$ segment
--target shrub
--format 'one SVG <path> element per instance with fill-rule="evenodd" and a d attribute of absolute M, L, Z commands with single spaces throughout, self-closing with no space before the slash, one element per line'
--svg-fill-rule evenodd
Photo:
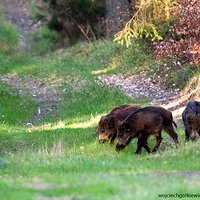
<path fill-rule="evenodd" d="M 154 41 L 155 40 L 161 40 L 164 36 L 165 38 L 165 32 L 163 35 L 163 28 L 159 28 L 161 27 L 159 26 L 169 22 L 174 16 L 174 14 L 176 10 L 177 5 L 175 0 L 137 0 L 135 5 L 136 11 L 134 15 L 131 20 L 127 22 L 123 30 L 122 30 L 115 35 L 115 37 L 114 41 L 124 44 L 125 43 L 127 47 L 131 44 L 131 39 L 134 38 L 134 39 L 141 38 L 149 38 Z"/>
<path fill-rule="evenodd" d="M 30 34 L 29 33 L 28 41 L 31 48 L 32 52 L 38 55 L 40 54 L 44 54 L 48 52 L 53 51 L 55 49 L 55 45 L 56 35 L 55 31 L 50 30 L 48 27 L 45 26 L 35 31 Z"/>
<path fill-rule="evenodd" d="M 200 64 L 200 9 L 200 1 L 198 0 L 179 0 L 180 6 L 180 8 L 178 14 L 178 19 L 176 23 L 172 26 L 169 29 L 169 33 L 170 31 L 171 38 L 161 42 L 155 42 L 153 45 L 153 49 L 157 56 L 159 57 L 163 57 L 171 55 L 187 58 L 187 60 L 192 62 L 194 64 Z"/>
<path fill-rule="evenodd" d="M 80 38 L 90 41 L 90 40 L 98 38 L 99 34 L 102 30 L 99 30 L 97 27 L 98 22 L 102 16 L 104 16 L 105 7 L 104 4 L 104 0 L 42 0 L 44 1 L 38 0 L 38 10 L 36 18 L 46 20 L 49 28 L 53 30 L 57 31 L 61 41 L 65 39 L 64 46 L 66 42 L 67 43 L 72 42 Z"/>

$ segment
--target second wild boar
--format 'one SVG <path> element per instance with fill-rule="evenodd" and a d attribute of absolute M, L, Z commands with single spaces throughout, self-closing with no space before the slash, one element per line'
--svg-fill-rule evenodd
<path fill-rule="evenodd" d="M 186 106 L 186 107 L 182 114 L 182 119 L 184 124 L 185 130 L 185 137 L 186 141 L 188 141 L 190 140 L 194 141 L 198 139 L 200 135 L 200 102 L 196 101 L 190 101 Z"/>

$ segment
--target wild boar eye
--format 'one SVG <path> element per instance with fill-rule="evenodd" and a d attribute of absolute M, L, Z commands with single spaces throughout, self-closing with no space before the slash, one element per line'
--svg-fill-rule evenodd
<path fill-rule="evenodd" d="M 104 128 L 102 131 L 101 129 L 101 133 L 104 133 L 105 132 Z"/>

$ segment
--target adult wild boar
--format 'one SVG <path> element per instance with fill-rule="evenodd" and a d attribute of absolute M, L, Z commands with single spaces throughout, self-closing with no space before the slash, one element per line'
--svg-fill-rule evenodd
<path fill-rule="evenodd" d="M 138 105 L 130 104 L 124 104 L 126 105 L 121 105 L 111 110 L 106 116 L 102 116 L 98 124 L 99 140 L 100 143 L 104 143 L 106 141 L 110 141 L 110 143 L 113 143 L 117 135 L 116 125 L 118 121 L 118 120 L 122 120 L 126 118 L 126 117 L 140 108 L 142 108 Z"/>
<path fill-rule="evenodd" d="M 124 148 L 130 143 L 133 138 L 138 138 L 137 149 L 135 153 L 140 154 L 143 146 L 150 154 L 150 149 L 147 141 L 150 135 L 154 135 L 156 138 L 156 144 L 152 152 L 156 152 L 159 147 L 161 142 L 162 142 L 162 138 L 161 133 L 163 129 L 172 137 L 176 145 L 178 142 L 178 136 L 176 132 L 175 132 L 173 128 L 173 124 L 176 126 L 175 122 L 173 120 L 172 113 L 168 110 L 165 109 L 161 107 L 156 107 L 150 106 L 148 107 L 142 108 L 131 114 L 125 119 L 123 121 L 119 121 L 118 123 L 117 130 L 118 131 L 117 136 L 118 142 L 116 146 L 116 150 L 118 151 L 123 149 Z"/>
<path fill-rule="evenodd" d="M 197 140 L 199 138 L 200 134 L 200 102 L 196 101 L 190 101 L 186 106 L 186 107 L 182 114 L 182 119 L 184 124 L 185 130 L 185 137 L 186 141 L 189 141 L 191 139 L 193 141 Z"/>

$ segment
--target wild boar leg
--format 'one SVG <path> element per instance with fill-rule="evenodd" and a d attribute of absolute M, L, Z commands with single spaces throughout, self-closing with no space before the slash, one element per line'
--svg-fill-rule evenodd
<path fill-rule="evenodd" d="M 141 135 L 138 137 L 137 148 L 135 154 L 140 154 L 142 150 L 143 143 L 143 139 Z"/>
<path fill-rule="evenodd" d="M 148 140 L 147 142 L 148 138 L 147 136 L 146 136 L 142 138 L 142 145 L 146 150 L 149 154 L 151 151 L 148 145 Z"/>
<path fill-rule="evenodd" d="M 188 142 L 189 140 L 189 133 L 187 129 L 185 129 L 185 141 Z"/>
<path fill-rule="evenodd" d="M 164 127 L 164 129 L 172 138 L 175 144 L 178 144 L 178 136 L 176 132 L 174 130 L 172 125 L 170 126 L 168 126 Z"/>
<path fill-rule="evenodd" d="M 157 136 L 156 134 L 156 144 L 152 151 L 152 152 L 156 152 L 158 149 L 162 141 L 162 137 L 160 132 Z"/>

